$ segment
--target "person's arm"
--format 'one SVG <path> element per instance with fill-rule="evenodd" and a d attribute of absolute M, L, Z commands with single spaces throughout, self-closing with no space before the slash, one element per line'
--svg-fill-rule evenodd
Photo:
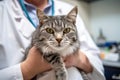
<path fill-rule="evenodd" d="M 51 69 L 50 65 L 43 59 L 38 50 L 34 47 L 33 46 L 31 50 L 30 48 L 29 54 L 26 60 L 21 63 L 17 64 L 13 66 L 8 67 L 1 69 L 0 70 L 0 80 L 29 80 L 33 78 L 36 74 L 41 73 L 43 72 Z"/>
<path fill-rule="evenodd" d="M 44 57 L 40 55 L 39 50 L 36 49 L 36 47 L 32 47 L 30 50 L 26 60 L 25 61 L 21 63 L 21 68 L 24 80 L 28 80 L 34 77 L 36 74 L 44 72 L 50 70 L 51 68 L 50 64 L 46 62 L 43 58 Z"/>
<path fill-rule="evenodd" d="M 90 36 L 87 30 L 86 30 L 84 26 L 85 26 L 83 22 L 80 18 L 79 16 L 78 19 L 76 20 L 78 20 L 76 24 L 77 26 L 79 37 L 80 41 L 81 45 L 80 43 L 80 48 L 81 52 L 83 52 L 85 54 L 93 68 L 93 71 L 90 73 L 88 75 L 91 80 L 97 79 L 98 80 L 104 80 L 105 79 L 104 74 L 104 70 L 102 62 L 99 57 L 100 53 L 100 50 L 99 49 L 94 42 Z"/>
<path fill-rule="evenodd" d="M 100 59 L 97 55 L 93 55 L 92 53 L 88 53 L 88 55 L 86 55 L 87 53 L 86 51 L 86 54 L 85 54 L 89 61 L 93 67 L 93 71 L 87 74 L 90 80 L 95 80 L 93 79 L 97 80 L 95 79 L 100 80 L 105 80 L 104 72 L 103 65 Z"/>
<path fill-rule="evenodd" d="M 72 66 L 76 67 L 81 70 L 85 72 L 88 76 L 90 80 L 95 80 L 93 79 L 97 80 L 95 79 L 100 80 L 104 80 L 103 72 L 100 71 L 104 69 L 100 66 L 102 65 L 98 57 L 98 56 L 93 55 L 95 56 L 90 55 L 90 57 L 88 54 L 86 57 L 85 53 L 84 53 L 80 51 L 77 53 L 73 54 L 66 57 L 65 60 L 66 67 L 72 67 Z M 87 56 L 88 56 L 92 59 L 87 59 L 89 58 Z"/>
<path fill-rule="evenodd" d="M 23 80 L 22 74 L 21 71 L 20 64 L 15 65 L 10 67 L 8 67 L 1 69 L 0 70 L 0 80 Z"/>
<path fill-rule="evenodd" d="M 79 50 L 79 52 L 77 53 L 72 54 L 64 58 L 66 59 L 64 60 L 66 65 L 66 67 L 72 67 L 72 66 L 76 67 L 81 70 L 82 70 L 86 73 L 91 73 L 93 70 L 93 68 L 91 64 L 85 54 Z"/>

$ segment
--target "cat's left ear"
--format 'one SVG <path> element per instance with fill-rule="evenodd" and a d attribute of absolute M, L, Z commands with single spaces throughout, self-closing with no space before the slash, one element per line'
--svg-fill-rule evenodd
<path fill-rule="evenodd" d="M 75 6 L 68 14 L 66 17 L 68 21 L 75 23 L 76 21 L 77 14 L 78 12 L 77 6 Z"/>
<path fill-rule="evenodd" d="M 37 9 L 37 15 L 40 21 L 41 22 L 42 22 L 46 21 L 49 17 L 46 15 L 45 15 L 43 11 L 41 11 L 38 7 Z"/>

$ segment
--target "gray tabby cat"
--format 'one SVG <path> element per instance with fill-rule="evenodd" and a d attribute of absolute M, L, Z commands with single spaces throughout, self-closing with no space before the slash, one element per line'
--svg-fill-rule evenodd
<path fill-rule="evenodd" d="M 78 50 L 80 46 L 79 40 L 77 39 L 79 39 L 77 34 L 77 30 L 75 25 L 77 14 L 77 7 L 73 8 L 68 14 L 69 15 L 59 16 L 46 16 L 43 12 L 38 9 L 37 10 L 37 14 L 40 21 L 40 25 L 37 28 L 33 34 L 32 39 L 31 45 L 28 50 L 33 46 L 36 46 L 40 51 L 46 61 L 51 64 L 55 72 L 56 78 L 56 80 L 68 80 L 67 72 L 65 66 L 64 62 L 63 61 L 62 56 L 66 56 L 71 54 L 73 53 L 77 53 Z"/>

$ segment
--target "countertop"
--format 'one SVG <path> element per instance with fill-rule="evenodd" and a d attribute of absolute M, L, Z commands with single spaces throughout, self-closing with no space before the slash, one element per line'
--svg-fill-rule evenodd
<path fill-rule="evenodd" d="M 108 66 L 119 68 L 120 68 L 120 62 L 116 61 L 103 60 L 103 65 Z"/>

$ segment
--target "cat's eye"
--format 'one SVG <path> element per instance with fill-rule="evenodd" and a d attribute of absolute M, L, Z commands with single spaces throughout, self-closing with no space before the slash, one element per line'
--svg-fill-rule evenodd
<path fill-rule="evenodd" d="M 63 32 L 65 34 L 70 32 L 70 28 L 65 28 Z"/>
<path fill-rule="evenodd" d="M 49 34 L 54 34 L 54 30 L 50 28 L 46 28 L 46 32 L 51 33 Z"/>

